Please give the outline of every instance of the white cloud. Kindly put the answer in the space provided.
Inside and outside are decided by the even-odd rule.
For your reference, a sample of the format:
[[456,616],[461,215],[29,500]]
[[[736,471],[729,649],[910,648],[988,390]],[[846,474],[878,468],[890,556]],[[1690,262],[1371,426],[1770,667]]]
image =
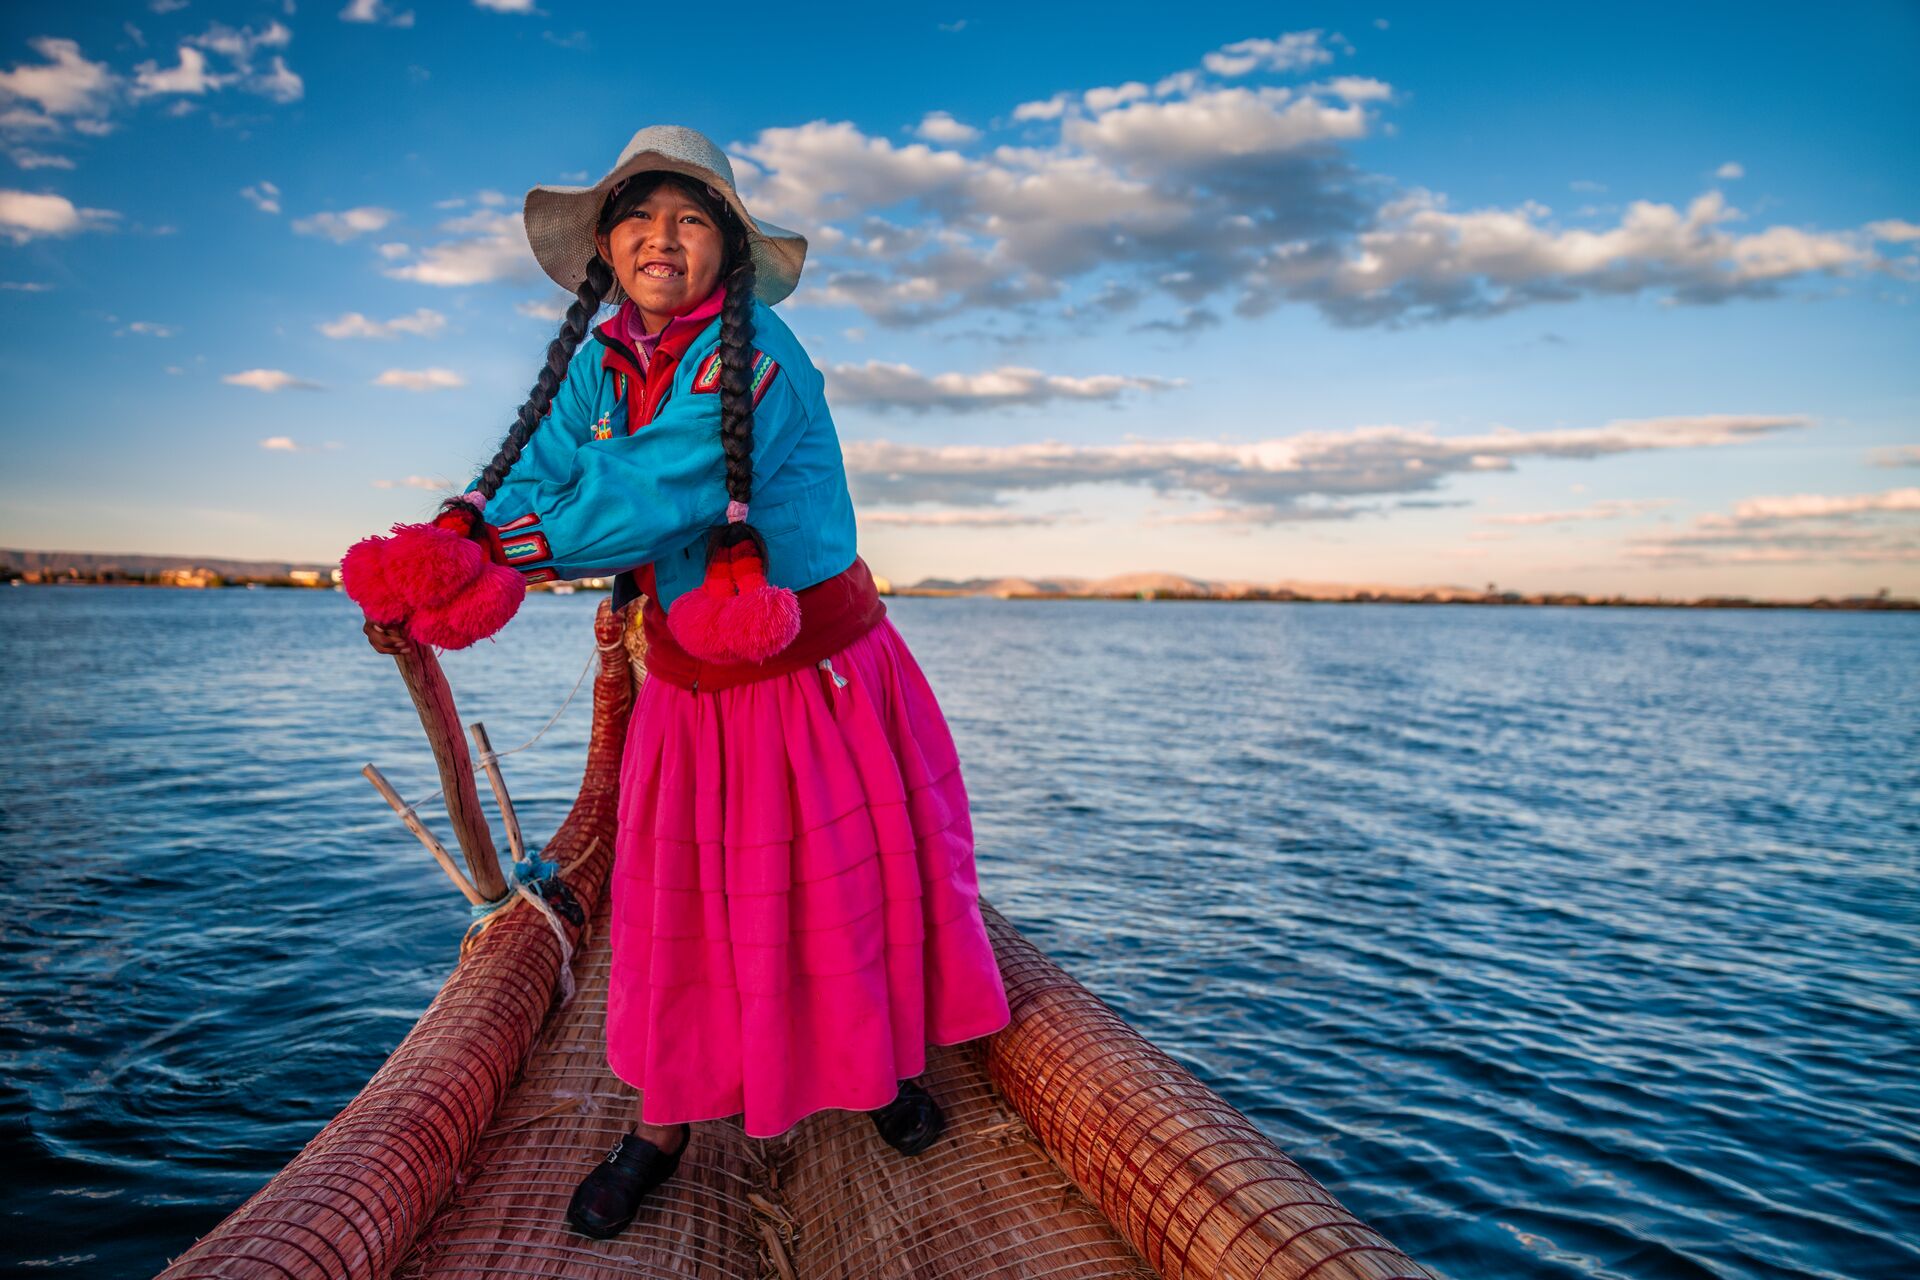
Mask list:
[[523,300],[515,303],[515,309],[519,314],[548,322],[557,323],[564,319],[573,299],[561,297],[546,301],[532,300]]
[[374,379],[373,385],[403,389],[416,392],[458,388],[465,385],[465,380],[454,371],[438,367],[419,370],[387,370]]
[[324,212],[295,220],[291,226],[298,233],[322,236],[341,244],[359,235],[381,231],[398,216],[394,211],[376,206],[362,206],[339,212]]
[[364,338],[369,339],[387,339],[402,334],[430,337],[438,335],[445,328],[446,318],[442,313],[426,308],[420,308],[408,315],[395,317],[386,321],[375,321],[358,312],[349,312],[332,321],[322,323],[316,327],[324,336],[334,339]]
[[910,366],[873,360],[862,364],[832,364],[825,371],[830,396],[837,405],[882,410],[903,409],[918,413],[933,409],[966,412],[1022,405],[1037,405],[1056,400],[1111,401],[1128,391],[1156,391],[1184,385],[1183,381],[1141,376],[1101,375],[1082,377],[1047,375],[1037,369],[1009,366],[973,374],[950,372],[926,376]]
[[476,7],[496,12],[529,14],[537,12],[532,0],[473,0]]
[[[1405,96],[1380,79],[1356,73],[1290,86],[1259,78],[1316,68],[1351,47],[1337,36],[1310,31],[1221,46],[1196,68],[1019,103],[1010,114],[1021,145],[946,147],[935,137],[906,144],[867,135],[850,122],[822,120],[764,130],[734,149],[747,201],[775,221],[809,228],[812,261],[795,306],[848,306],[887,326],[930,324],[970,311],[1078,317],[1062,297],[1087,272],[1120,277],[1111,298],[1139,305],[1162,293],[1194,327],[1302,303],[1343,327],[1441,322],[1596,296],[1652,296],[1661,303],[1699,305],[1783,296],[1790,283],[1871,271],[1905,274],[1910,268],[1877,256],[1873,238],[1920,239],[1920,224],[1887,218],[1867,230],[1755,225],[1714,190],[1677,205],[1647,199],[1580,211],[1569,225],[1538,201],[1456,212],[1441,193],[1403,188],[1354,164],[1350,145],[1390,127],[1380,116]],[[1125,308],[1087,306],[1096,320]]]
[[35,193],[0,188],[0,236],[17,245],[45,236],[63,236],[108,227],[119,215],[111,211],[77,207],[66,198],[55,194]]
[[383,24],[400,28],[413,27],[416,15],[411,10],[395,13],[384,0],[350,0],[349,5],[339,13],[340,20],[352,23]]
[[1483,523],[1527,526],[1620,519],[1671,505],[1671,500],[1663,499],[1633,500],[1599,500],[1582,508],[1565,510],[1491,515],[1480,517]]
[[251,89],[278,102],[285,103],[299,100],[304,94],[304,85],[301,77],[289,69],[281,56],[275,54],[268,71],[253,78],[248,84]]
[[1747,498],[1736,504],[1732,513],[1731,522],[1743,524],[1846,517],[1879,512],[1920,512],[1920,487],[1911,487],[1869,494],[1839,495],[1804,494]]
[[1146,486],[1160,493],[1206,497],[1224,510],[1204,522],[1271,523],[1286,520],[1340,518],[1374,508],[1352,505],[1355,499],[1434,491],[1453,475],[1515,470],[1516,460],[1531,458],[1587,459],[1628,452],[1729,446],[1808,423],[1803,417],[1705,415],[1614,421],[1599,427],[1525,432],[1501,429],[1475,435],[1443,437],[1424,429],[1391,425],[1311,432],[1245,443],[1192,440],[1131,441],[1112,445],[1076,445],[1056,441],[1011,445],[918,446],[882,441],[844,442],[846,463],[862,501],[937,502],[965,506],[1000,506],[1011,493],[1102,483]]
[[1013,119],[1017,122],[1042,121],[1059,119],[1066,109],[1070,98],[1066,93],[1059,93],[1050,98],[1017,104],[1013,112]]
[[1064,141],[1133,169],[1177,170],[1191,168],[1212,158],[1275,155],[1326,141],[1356,139],[1366,136],[1368,116],[1359,102],[1339,107],[1283,87],[1248,88],[1235,86],[1206,91],[1181,100],[1132,103],[1089,119],[1070,118],[1063,126]]
[[442,230],[475,234],[422,248],[419,262],[384,270],[385,276],[444,287],[464,286],[505,279],[530,280],[540,274],[529,247],[519,218],[510,214],[481,211],[442,224]]
[[447,491],[453,488],[453,482],[444,478],[427,477],[416,475],[410,475],[400,480],[384,479],[376,479],[371,482],[373,488],[386,490],[405,488],[433,491]]
[[981,136],[980,131],[957,120],[949,112],[936,110],[928,113],[922,120],[915,131],[918,136],[929,141],[957,145],[974,141]]
[[235,81],[239,77],[209,72],[209,59],[200,49],[182,45],[177,50],[178,64],[166,69],[156,61],[146,61],[135,68],[135,79],[129,93],[135,99],[172,94],[199,95],[218,90]]
[[0,290],[35,293],[52,291],[53,286],[44,282],[26,281],[6,281],[0,283]]
[[134,334],[158,338],[169,338],[175,336],[177,330],[171,326],[147,321],[133,321],[126,326],[125,331]]
[[222,381],[227,384],[272,393],[288,389],[311,390],[320,390],[319,384],[300,378],[281,370],[254,369],[223,376]]
[[38,152],[25,148],[17,148],[11,152],[9,157],[16,166],[24,170],[50,169],[71,170],[75,168],[75,162],[67,157]]
[[1206,69],[1220,76],[1237,77],[1258,70],[1288,72],[1332,61],[1332,54],[1321,46],[1321,31],[1316,29],[1285,34],[1276,39],[1249,39],[1232,43],[1206,55],[1201,61]]
[[238,193],[261,211],[270,214],[279,214],[282,210],[279,202],[280,190],[273,182],[263,181],[255,185],[244,188]]
[[922,511],[862,510],[857,515],[858,522],[863,526],[957,528],[983,528],[1057,525],[1067,518],[1061,516],[975,509]]
[[[266,70],[257,70],[253,62],[260,50],[285,48],[293,38],[289,28],[275,20],[259,31],[249,28],[234,29],[217,22],[201,35],[188,38],[177,46],[177,64],[166,68],[153,59],[138,65],[129,95],[136,99],[167,95],[202,95],[234,86],[281,103],[297,101],[304,95],[303,79],[288,67],[283,56],[274,53]],[[207,52],[219,54],[228,62],[224,71],[212,70]]]
[[[299,453],[312,453],[334,451],[341,447],[338,442],[328,442],[316,445],[299,442],[288,436],[276,436],[263,439],[258,443],[260,448],[267,451]],[[179,372],[176,368],[169,372]]]
[[16,64],[10,71],[0,72],[0,104],[11,108],[21,101],[37,104],[39,114],[21,107],[20,117],[0,122],[14,128],[57,128],[56,116],[101,116],[107,111],[119,80],[105,64],[88,61],[75,40],[41,36],[30,39],[27,45],[45,61],[40,64]]
[[1843,495],[1803,494],[1752,497],[1736,503],[1730,514],[1713,513],[1698,517],[1684,530],[1631,539],[1625,550],[1637,562],[1654,567],[1712,565],[1823,563],[1920,563],[1920,488],[1911,487],[1874,493]]
[[1714,176],[1719,179],[1732,181],[1745,177],[1745,171],[1743,166],[1737,162],[1729,161],[1719,166],[1715,171]]
[[1868,457],[1871,465],[1881,468],[1920,467],[1920,444],[1913,445],[1891,446],[1874,449]]

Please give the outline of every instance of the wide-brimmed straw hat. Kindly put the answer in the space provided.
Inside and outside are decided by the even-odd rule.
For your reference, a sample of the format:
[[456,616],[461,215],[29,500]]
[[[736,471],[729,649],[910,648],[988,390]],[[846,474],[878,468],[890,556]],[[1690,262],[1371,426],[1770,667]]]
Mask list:
[[[590,187],[536,185],[527,192],[524,205],[524,221],[529,243],[539,264],[552,279],[569,292],[577,292],[597,249],[594,233],[602,205],[621,181],[648,170],[670,170],[702,181],[724,200],[746,226],[756,271],[756,297],[769,306],[789,296],[798,283],[808,245],[804,235],[752,217],[736,191],[732,166],[724,152],[705,136],[692,129],[672,124],[644,127],[631,138],[614,167]],[[616,277],[602,301],[618,303],[627,296]]]

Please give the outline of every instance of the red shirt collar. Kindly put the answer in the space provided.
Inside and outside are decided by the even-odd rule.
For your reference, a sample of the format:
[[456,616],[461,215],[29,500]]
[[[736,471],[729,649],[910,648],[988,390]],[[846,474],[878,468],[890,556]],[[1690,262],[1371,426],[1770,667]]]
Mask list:
[[[724,283],[718,283],[707,297],[690,311],[672,316],[658,334],[645,334],[638,308],[631,298],[624,300],[617,312],[599,327],[598,332],[625,347],[640,364],[633,372],[643,377],[655,351],[664,349],[678,359],[723,307],[726,291]],[[610,344],[608,356],[619,349]],[[603,356],[603,368],[610,362]]]

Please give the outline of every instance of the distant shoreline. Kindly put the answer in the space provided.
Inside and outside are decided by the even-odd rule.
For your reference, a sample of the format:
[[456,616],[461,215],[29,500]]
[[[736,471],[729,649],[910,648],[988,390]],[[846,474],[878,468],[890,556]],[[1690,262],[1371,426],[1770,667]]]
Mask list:
[[[1563,593],[1526,596],[1519,593],[1498,593],[1488,596],[1399,595],[1377,592],[1322,596],[1241,594],[1237,595],[1139,594],[1000,593],[938,589],[896,588],[881,592],[885,597],[960,598],[1056,602],[1097,601],[1147,602],[1184,601],[1229,604],[1398,604],[1521,607],[1687,609],[1777,609],[1819,611],[1920,612],[1920,600],[1891,597],[1816,598],[1812,600],[1765,600],[1740,597],[1707,597],[1689,600],[1681,599],[1573,596]],[[8,585],[43,587],[93,586],[208,591],[262,589],[331,592],[332,583],[318,584],[285,580],[250,580],[205,584],[109,579],[61,578],[43,582],[14,578]],[[607,586],[584,582],[570,585],[583,592],[607,591]],[[532,586],[531,593],[551,593],[557,583]]]
[[[1182,574],[1148,571],[1093,579],[1053,575],[963,579],[925,578],[911,585],[896,585],[878,573],[874,577],[882,596],[967,597],[1031,600],[1208,600],[1224,602],[1463,604],[1580,607],[1780,608],[1863,611],[1920,611],[1920,599],[1893,596],[1884,588],[1878,594],[1787,600],[1728,594],[1668,598],[1558,591],[1524,592],[1500,589],[1492,582],[1483,590],[1452,584],[1400,585],[1283,579],[1278,581],[1206,580]],[[122,585],[204,590],[240,588],[333,589],[339,582],[337,566],[298,562],[160,555],[0,549],[0,582],[16,585]],[[535,592],[564,587],[585,591],[609,590],[611,579],[591,578],[533,585]]]
[[1586,597],[1568,593],[1498,593],[1478,596],[1464,595],[1395,594],[1388,592],[1360,592],[1349,595],[1236,594],[1232,595],[1156,594],[989,593],[985,592],[897,588],[887,594],[897,596],[990,598],[1012,600],[1074,601],[1187,601],[1220,603],[1303,604],[1406,604],[1520,607],[1779,609],[1870,611],[1920,611],[1920,600],[1894,597],[1817,597],[1811,600],[1770,600],[1725,596],[1678,599],[1613,597]]

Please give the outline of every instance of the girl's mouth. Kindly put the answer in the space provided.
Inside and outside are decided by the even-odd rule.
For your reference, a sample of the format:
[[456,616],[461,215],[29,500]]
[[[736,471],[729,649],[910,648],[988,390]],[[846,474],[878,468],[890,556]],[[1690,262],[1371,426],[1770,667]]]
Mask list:
[[654,279],[668,279],[677,278],[685,274],[684,271],[663,263],[648,263],[640,269],[640,274]]

